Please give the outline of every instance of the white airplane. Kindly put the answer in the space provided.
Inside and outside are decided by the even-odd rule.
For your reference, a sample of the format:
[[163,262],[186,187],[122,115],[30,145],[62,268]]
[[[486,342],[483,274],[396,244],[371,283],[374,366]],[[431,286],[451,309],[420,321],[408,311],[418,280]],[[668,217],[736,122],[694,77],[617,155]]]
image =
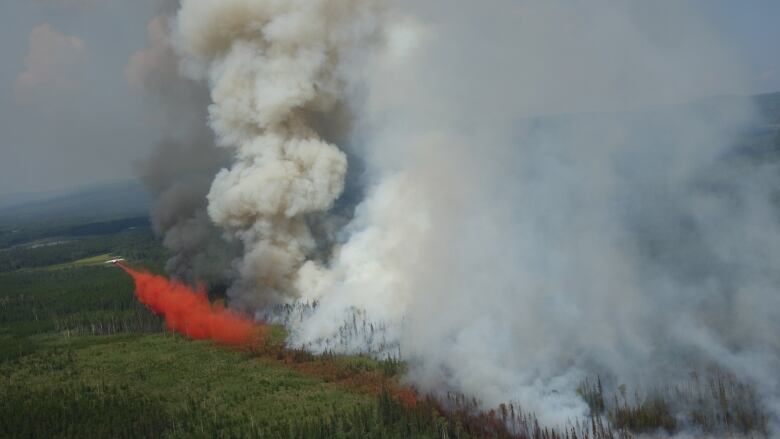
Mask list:
[[125,261],[125,259],[123,258],[114,258],[116,259],[111,259],[105,262],[105,264],[116,264],[119,262]]

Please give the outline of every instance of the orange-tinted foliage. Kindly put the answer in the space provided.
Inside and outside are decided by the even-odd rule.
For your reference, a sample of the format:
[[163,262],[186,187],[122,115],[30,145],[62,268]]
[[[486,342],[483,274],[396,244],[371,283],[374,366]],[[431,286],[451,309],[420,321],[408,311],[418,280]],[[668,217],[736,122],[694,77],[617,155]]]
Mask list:
[[211,304],[203,288],[193,289],[182,283],[169,280],[163,277],[120,264],[116,264],[134,278],[136,289],[136,297],[154,313],[164,316],[168,329],[195,339],[210,339],[222,344],[250,348],[255,354],[280,361],[303,373],[359,391],[379,395],[384,390],[410,408],[417,404],[417,396],[413,389],[399,384],[379,371],[352,370],[346,365],[315,356],[303,350],[288,350],[283,345],[265,344],[265,337],[268,332],[268,326],[255,323],[246,317],[234,313],[220,305]]
[[252,346],[262,342],[268,329],[263,325],[258,325],[248,318],[225,309],[223,306],[213,306],[209,301],[205,291],[202,287],[194,290],[182,283],[169,280],[163,277],[118,264],[124,270],[133,277],[136,288],[136,297],[153,312],[163,316],[169,329],[195,339],[208,339],[222,344],[236,346]]
[[287,349],[282,346],[265,345],[261,350],[255,352],[267,358],[273,358],[302,373],[320,378],[327,382],[332,383],[357,391],[375,395],[379,395],[384,392],[408,407],[415,407],[418,402],[418,396],[415,390],[411,387],[399,384],[396,378],[387,376],[380,370],[354,370],[349,364],[339,362],[327,355],[317,356],[303,350],[293,349]]

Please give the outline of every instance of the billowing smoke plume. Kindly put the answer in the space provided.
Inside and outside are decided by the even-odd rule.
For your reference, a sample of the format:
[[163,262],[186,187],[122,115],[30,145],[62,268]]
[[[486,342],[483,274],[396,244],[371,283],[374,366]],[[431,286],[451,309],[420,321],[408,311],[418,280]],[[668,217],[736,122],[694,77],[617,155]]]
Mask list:
[[172,46],[170,22],[178,5],[178,0],[165,0],[160,6],[160,14],[152,19],[148,26],[151,46],[133,55],[126,69],[127,80],[133,85],[144,89],[156,111],[149,119],[158,123],[164,136],[151,156],[139,165],[140,176],[155,197],[151,217],[154,228],[163,238],[163,244],[172,254],[165,269],[177,278],[192,284],[199,280],[211,284],[224,282],[231,277],[230,263],[237,253],[236,245],[223,240],[220,232],[208,218],[206,197],[212,181],[218,170],[229,161],[228,154],[214,147],[214,136],[207,124],[208,88],[204,85],[183,77],[179,72],[179,59]]
[[234,287],[234,296],[246,305],[257,305],[285,297],[297,297],[298,270],[317,253],[318,243],[311,226],[317,215],[329,210],[343,191],[347,165],[346,154],[323,138],[323,133],[315,130],[318,126],[332,127],[335,121],[342,121],[344,70],[361,46],[374,35],[378,11],[375,2],[358,0],[290,2],[235,0],[215,2],[208,0],[183,1],[177,20],[178,45],[190,74],[208,80],[213,102],[209,108],[209,119],[220,146],[233,150],[234,163],[217,174],[208,195],[208,213],[213,222],[239,239],[244,245],[244,255],[238,266],[241,282]]
[[[410,368],[408,378],[424,390],[454,389],[478,396],[489,406],[513,399],[548,421],[560,422],[586,413],[587,407],[574,389],[582,377],[598,373],[614,382],[647,387],[684,377],[694,369],[714,367],[737,374],[754,384],[775,415],[780,414],[780,299],[775,261],[780,259],[777,201],[778,163],[742,157],[732,143],[754,116],[749,101],[736,99],[670,106],[727,91],[740,92],[747,88],[736,57],[694,7],[682,2],[453,0],[401,1],[384,10],[378,1],[339,0],[275,1],[249,0],[184,0],[176,21],[176,47],[190,76],[208,81],[210,92],[209,120],[219,144],[232,152],[233,164],[218,173],[208,193],[208,217],[245,246],[233,295],[240,306],[258,307],[277,300],[317,299],[320,305],[291,323],[293,344],[329,350],[344,321],[357,310],[390,329],[382,336],[398,341]],[[349,224],[336,230],[326,218],[344,188],[347,160],[340,147],[348,147],[366,162],[366,196]]]

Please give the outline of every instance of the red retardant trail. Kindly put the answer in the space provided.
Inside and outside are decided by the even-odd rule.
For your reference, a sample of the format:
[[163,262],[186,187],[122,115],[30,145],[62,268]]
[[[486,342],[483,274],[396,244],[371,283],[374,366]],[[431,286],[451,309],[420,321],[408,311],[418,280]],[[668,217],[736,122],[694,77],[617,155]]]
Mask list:
[[170,281],[166,278],[143,271],[139,271],[122,264],[116,264],[133,277],[136,288],[136,297],[154,313],[164,316],[168,328],[176,332],[194,339],[208,339],[222,344],[236,346],[247,346],[261,343],[266,330],[264,326],[256,324],[248,318],[234,313],[218,305],[212,306],[202,286],[195,290],[180,282]]

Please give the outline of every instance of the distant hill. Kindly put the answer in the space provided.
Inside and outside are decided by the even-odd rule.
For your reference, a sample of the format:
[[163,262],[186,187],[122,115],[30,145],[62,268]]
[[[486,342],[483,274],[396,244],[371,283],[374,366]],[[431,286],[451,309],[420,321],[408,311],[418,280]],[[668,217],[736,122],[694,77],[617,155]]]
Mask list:
[[[27,225],[56,222],[71,223],[102,221],[147,215],[153,199],[138,180],[132,180],[92,186],[60,195],[34,194],[12,194],[0,196],[0,226]],[[716,111],[737,105],[744,105],[746,100],[753,100],[761,115],[742,135],[737,148],[744,152],[758,156],[780,156],[780,92],[751,96],[717,96],[690,103],[686,105],[696,105]],[[552,124],[567,120],[597,117],[614,117],[614,114],[570,114],[541,116],[537,120]],[[685,105],[649,109],[639,111],[667,111],[686,106]]]
[[[90,186],[60,195],[44,196],[39,195],[27,196],[23,195],[7,196],[4,200],[0,200],[0,225],[7,225],[33,223],[62,222],[78,222],[84,220],[93,221],[101,219],[108,219],[147,215],[151,205],[151,197],[139,181],[133,180]],[[19,201],[24,198],[28,201]]]

